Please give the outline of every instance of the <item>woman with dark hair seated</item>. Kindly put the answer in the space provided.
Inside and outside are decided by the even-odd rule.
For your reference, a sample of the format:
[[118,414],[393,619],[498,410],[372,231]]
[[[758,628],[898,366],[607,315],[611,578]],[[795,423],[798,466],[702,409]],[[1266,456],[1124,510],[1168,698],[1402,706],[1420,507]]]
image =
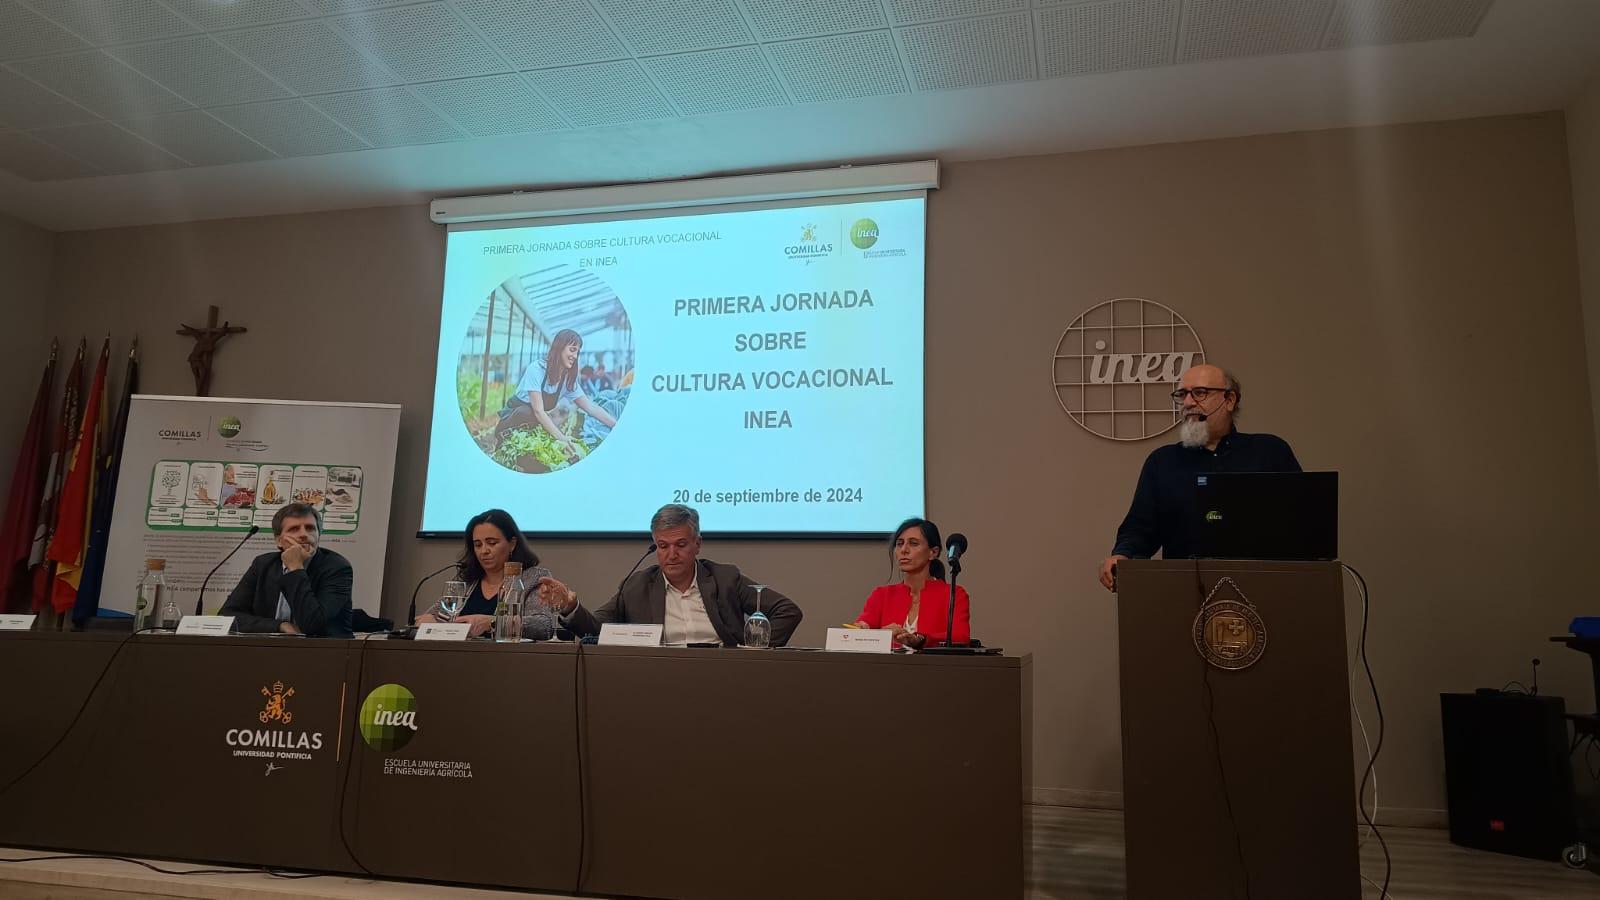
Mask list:
[[[500,509],[490,509],[474,517],[466,524],[464,553],[457,565],[457,579],[468,583],[470,593],[466,603],[452,621],[471,625],[469,636],[475,637],[487,633],[493,628],[495,611],[499,594],[505,579],[506,562],[521,563],[525,572],[539,564],[539,559],[509,513]],[[558,580],[548,577],[531,586],[525,603],[542,602],[558,607],[569,606],[577,596]],[[443,620],[441,605],[437,602],[415,620],[417,625]]]
[[[891,558],[899,574],[899,581],[874,588],[856,622],[856,627],[893,630],[895,644],[914,649],[943,642],[945,638],[951,585],[943,580],[946,568],[940,558],[943,544],[936,524],[921,518],[909,518],[894,531],[891,543]],[[970,642],[970,603],[966,590],[957,585],[955,595],[954,642],[960,644]]]

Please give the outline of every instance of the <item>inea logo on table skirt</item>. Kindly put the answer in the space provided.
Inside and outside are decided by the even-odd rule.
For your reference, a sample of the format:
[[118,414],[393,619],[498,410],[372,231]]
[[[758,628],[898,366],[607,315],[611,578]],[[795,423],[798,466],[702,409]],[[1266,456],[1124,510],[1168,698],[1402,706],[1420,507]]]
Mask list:
[[417,702],[413,693],[403,685],[390,683],[375,687],[365,699],[359,712],[359,728],[364,741],[374,750],[387,751],[402,749],[417,732]]

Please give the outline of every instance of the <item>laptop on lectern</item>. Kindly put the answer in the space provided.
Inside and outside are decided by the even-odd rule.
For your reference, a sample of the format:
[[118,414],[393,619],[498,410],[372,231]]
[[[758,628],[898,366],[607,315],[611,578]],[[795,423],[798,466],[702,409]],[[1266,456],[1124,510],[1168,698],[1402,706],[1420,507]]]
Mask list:
[[1196,555],[1203,558],[1284,560],[1332,560],[1338,558],[1338,472],[1216,472],[1196,475]]

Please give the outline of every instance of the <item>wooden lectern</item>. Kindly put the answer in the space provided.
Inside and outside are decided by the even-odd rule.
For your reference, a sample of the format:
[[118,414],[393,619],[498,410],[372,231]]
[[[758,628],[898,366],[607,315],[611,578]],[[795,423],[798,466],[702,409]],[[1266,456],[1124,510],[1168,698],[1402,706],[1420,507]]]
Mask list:
[[[1128,900],[1221,900],[1248,896],[1305,900],[1356,900],[1361,894],[1342,581],[1338,562],[1127,560],[1117,566],[1127,885]],[[1212,603],[1235,602],[1209,614],[1200,635],[1195,628],[1204,599],[1226,577],[1234,582],[1215,591]],[[1205,661],[1196,640],[1207,645],[1219,665],[1248,667],[1224,669]],[[1266,638],[1253,662],[1252,636],[1258,623]]]

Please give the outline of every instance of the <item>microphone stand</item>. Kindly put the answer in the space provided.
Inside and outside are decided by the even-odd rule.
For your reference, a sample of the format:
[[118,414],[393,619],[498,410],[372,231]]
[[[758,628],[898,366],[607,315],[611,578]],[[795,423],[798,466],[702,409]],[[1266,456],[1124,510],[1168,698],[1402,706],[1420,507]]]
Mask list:
[[390,633],[392,637],[403,639],[413,639],[416,631],[415,623],[416,617],[416,598],[422,586],[428,581],[439,574],[449,569],[457,566],[457,562],[451,562],[425,576],[416,585],[410,599],[407,619],[402,627]]
[[947,624],[946,639],[938,646],[924,648],[918,653],[937,655],[981,655],[985,653],[985,648],[972,647],[970,643],[958,645],[953,642],[953,631],[954,611],[958,578],[961,570],[960,556],[956,555],[949,559],[948,566],[950,573],[950,587],[947,612]]
[[252,524],[244,538],[210,571],[202,582],[196,602],[194,615],[199,616],[203,615],[203,600],[205,591],[209,581],[224,564],[243,547],[246,542],[261,530],[259,525]]

